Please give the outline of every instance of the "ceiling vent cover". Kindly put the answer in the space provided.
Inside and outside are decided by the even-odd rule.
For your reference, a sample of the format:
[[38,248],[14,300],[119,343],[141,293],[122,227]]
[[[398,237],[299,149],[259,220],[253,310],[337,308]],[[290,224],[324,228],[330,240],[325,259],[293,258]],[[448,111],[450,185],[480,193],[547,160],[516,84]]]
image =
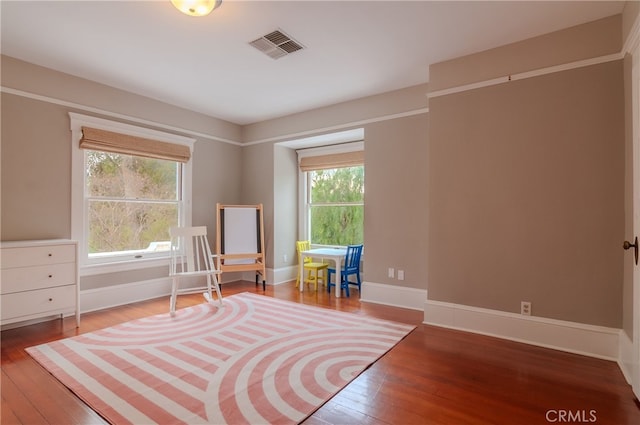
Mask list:
[[279,29],[250,42],[249,44],[273,59],[277,59],[300,50],[304,48],[301,44],[291,38]]

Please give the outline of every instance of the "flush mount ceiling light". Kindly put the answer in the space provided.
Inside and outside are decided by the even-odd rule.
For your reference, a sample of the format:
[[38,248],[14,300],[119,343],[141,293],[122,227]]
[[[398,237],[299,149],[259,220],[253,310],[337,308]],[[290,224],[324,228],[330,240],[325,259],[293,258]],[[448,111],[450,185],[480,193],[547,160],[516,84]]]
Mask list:
[[183,13],[192,16],[206,16],[222,4],[222,0],[171,0],[171,3],[179,10]]

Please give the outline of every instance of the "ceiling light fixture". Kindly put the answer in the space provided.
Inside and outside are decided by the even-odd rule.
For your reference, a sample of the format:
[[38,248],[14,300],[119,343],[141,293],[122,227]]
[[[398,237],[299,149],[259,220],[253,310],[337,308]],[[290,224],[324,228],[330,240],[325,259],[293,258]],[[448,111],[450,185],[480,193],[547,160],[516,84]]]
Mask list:
[[206,16],[222,4],[222,0],[171,0],[171,3],[179,10],[183,13],[192,16]]

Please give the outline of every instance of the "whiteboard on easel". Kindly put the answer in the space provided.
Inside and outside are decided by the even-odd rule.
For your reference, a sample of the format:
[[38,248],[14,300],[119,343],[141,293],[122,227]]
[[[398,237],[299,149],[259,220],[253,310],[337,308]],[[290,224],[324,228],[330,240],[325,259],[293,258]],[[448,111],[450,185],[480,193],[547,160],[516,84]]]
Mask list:
[[[258,240],[257,236],[259,233],[255,207],[248,208],[238,207],[226,207],[224,211],[224,254],[254,254],[259,253]],[[256,260],[250,259],[227,259],[225,264],[251,264]]]
[[217,207],[216,234],[216,256],[217,268],[220,273],[233,272],[245,272],[254,271],[256,275],[256,286],[258,283],[258,276],[262,276],[263,291],[266,287],[266,272],[264,238],[263,204],[251,205],[225,205],[218,203]]

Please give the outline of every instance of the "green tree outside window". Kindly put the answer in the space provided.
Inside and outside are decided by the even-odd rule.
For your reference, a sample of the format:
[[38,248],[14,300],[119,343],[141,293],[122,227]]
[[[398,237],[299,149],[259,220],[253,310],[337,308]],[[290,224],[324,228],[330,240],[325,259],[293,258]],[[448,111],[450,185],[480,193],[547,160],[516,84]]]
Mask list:
[[92,254],[142,250],[155,251],[168,249],[168,245],[160,243],[169,240],[169,227],[178,225],[180,174],[180,163],[173,161],[148,158],[121,154],[86,150],[86,173],[89,228],[89,253]]
[[340,245],[359,244],[363,243],[364,205],[364,166],[349,167],[314,171],[309,172],[310,186],[310,239],[313,244],[326,245]]

